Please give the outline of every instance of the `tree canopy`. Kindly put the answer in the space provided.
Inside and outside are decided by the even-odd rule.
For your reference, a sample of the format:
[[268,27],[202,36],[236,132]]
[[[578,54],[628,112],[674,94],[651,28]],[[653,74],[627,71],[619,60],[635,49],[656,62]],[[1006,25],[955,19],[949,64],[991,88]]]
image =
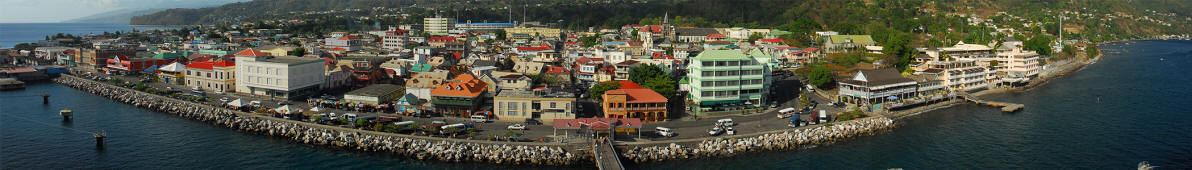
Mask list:
[[596,101],[602,100],[601,96],[607,91],[616,89],[621,87],[622,86],[618,83],[613,81],[604,81],[606,82],[601,82],[595,85],[591,88],[589,90],[589,97],[593,100],[598,100]]
[[663,68],[657,65],[650,64],[641,65],[636,67],[632,67],[629,72],[629,80],[635,83],[642,84],[646,83],[646,81],[652,78],[662,76],[667,76]]
[[811,68],[810,72],[808,75],[808,80],[811,84],[822,88],[824,87],[833,81],[830,68],[825,65],[818,65]]

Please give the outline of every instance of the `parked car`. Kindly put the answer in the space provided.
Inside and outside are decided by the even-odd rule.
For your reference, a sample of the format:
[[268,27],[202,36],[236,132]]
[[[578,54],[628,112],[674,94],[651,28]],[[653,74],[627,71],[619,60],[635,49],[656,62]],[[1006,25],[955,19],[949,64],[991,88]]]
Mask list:
[[224,98],[219,99],[222,103],[226,103],[229,102],[229,98],[226,97],[222,97]]
[[543,123],[535,119],[526,119],[524,122],[525,124],[530,125],[542,125]]
[[263,104],[259,101],[255,100],[251,101],[250,100],[249,104],[254,107],[261,107],[262,105]]
[[735,135],[735,130],[731,127],[726,127],[725,130],[726,134],[729,135]]
[[672,130],[672,129],[664,127],[656,127],[656,131],[658,135],[665,137],[671,137],[675,136],[675,134]]
[[709,136],[715,136],[719,135],[724,132],[723,129],[722,129],[718,127],[715,127],[708,132]]
[[521,124],[513,124],[508,126],[507,129],[512,130],[526,130],[526,126]]

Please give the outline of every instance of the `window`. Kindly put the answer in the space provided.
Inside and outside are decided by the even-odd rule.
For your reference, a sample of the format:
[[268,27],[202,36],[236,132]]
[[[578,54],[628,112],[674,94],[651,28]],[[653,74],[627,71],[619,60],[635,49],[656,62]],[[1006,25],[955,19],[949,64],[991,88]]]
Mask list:
[[207,72],[209,73],[206,73],[206,77],[209,78],[211,77],[211,73]]
[[556,105],[557,104],[553,102],[551,103],[550,104],[550,108],[553,108],[551,109],[556,108],[557,108]]

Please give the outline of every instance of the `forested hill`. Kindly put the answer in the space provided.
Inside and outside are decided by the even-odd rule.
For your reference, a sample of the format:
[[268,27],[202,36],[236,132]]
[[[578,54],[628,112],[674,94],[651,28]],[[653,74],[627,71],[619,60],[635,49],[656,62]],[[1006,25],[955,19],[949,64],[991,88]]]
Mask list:
[[[1065,30],[1080,33],[1096,33],[1100,35],[1130,35],[1185,34],[1192,31],[1192,0],[1003,0],[997,1],[963,0],[753,0],[746,1],[714,0],[561,0],[557,1],[535,0],[509,1],[407,0],[256,0],[251,2],[233,3],[218,7],[194,9],[172,9],[132,18],[131,25],[204,25],[269,20],[309,20],[350,17],[370,23],[374,21],[385,24],[402,23],[418,23],[422,17],[438,15],[476,21],[502,22],[527,20],[553,23],[558,22],[571,28],[603,27],[608,28],[626,24],[655,23],[665,14],[669,15],[672,22],[682,26],[721,27],[775,27],[782,26],[818,30],[834,30],[842,32],[865,32],[882,27],[901,32],[935,32],[941,29],[956,29],[957,24],[940,24],[940,22],[967,22],[965,16],[977,15],[1001,24],[1016,22],[1056,26],[1060,14],[1067,18],[1064,23]],[[408,14],[407,19],[401,19],[398,14]]]

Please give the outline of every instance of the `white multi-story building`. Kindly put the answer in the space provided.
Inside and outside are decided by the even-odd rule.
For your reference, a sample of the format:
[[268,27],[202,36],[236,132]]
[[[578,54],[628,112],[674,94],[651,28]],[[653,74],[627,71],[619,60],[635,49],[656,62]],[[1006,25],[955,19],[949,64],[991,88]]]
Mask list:
[[1005,73],[1000,77],[1001,83],[1019,84],[1026,83],[1030,80],[1038,76],[1040,66],[1038,60],[1039,59],[1038,54],[1034,51],[1024,51],[1020,48],[1009,46],[1003,46],[1003,48],[999,48],[997,55],[999,66],[1002,66],[999,71]]
[[270,56],[257,50],[249,49],[236,54],[236,92],[260,96],[267,96],[288,99],[319,94],[319,85],[325,81],[325,69],[324,60],[315,58],[306,58],[283,56]]
[[987,87],[990,72],[988,68],[979,64],[974,60],[948,60],[928,63],[930,68],[943,70],[942,74],[939,78],[943,81],[943,85],[949,90],[956,91],[971,91]]
[[455,30],[457,21],[453,18],[449,18],[435,17],[433,18],[424,18],[424,26],[423,28],[424,32],[428,33],[432,35],[447,35],[449,30]]
[[407,41],[406,39],[408,32],[407,30],[402,30],[391,27],[388,31],[386,31],[383,37],[382,44],[382,48],[393,51],[398,51],[404,49]]

